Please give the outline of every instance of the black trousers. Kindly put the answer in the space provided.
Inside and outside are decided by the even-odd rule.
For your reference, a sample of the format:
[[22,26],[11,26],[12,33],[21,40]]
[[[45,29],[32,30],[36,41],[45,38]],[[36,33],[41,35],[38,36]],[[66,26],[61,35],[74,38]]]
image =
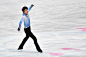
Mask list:
[[28,28],[24,28],[24,32],[26,33],[26,36],[23,40],[18,49],[23,49],[23,47],[25,43],[28,39],[30,36],[32,38],[36,47],[37,51],[40,51],[41,50],[37,42],[37,38],[35,36],[31,31],[31,27],[29,26]]

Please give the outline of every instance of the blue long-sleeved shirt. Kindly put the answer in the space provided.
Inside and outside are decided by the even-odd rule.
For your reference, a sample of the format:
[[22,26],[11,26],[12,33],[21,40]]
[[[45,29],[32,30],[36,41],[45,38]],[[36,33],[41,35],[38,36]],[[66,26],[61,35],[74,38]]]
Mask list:
[[[21,28],[21,25],[24,20],[24,28],[28,28],[30,25],[30,17],[27,17],[30,15],[28,13],[28,16],[24,13],[23,14],[22,18],[19,23],[19,28]],[[28,12],[30,11],[32,7],[29,7],[28,10]]]

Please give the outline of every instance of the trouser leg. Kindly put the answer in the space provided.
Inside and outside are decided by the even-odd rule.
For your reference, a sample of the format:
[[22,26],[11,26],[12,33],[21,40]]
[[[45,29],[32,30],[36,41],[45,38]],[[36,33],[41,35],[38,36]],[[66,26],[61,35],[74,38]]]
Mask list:
[[37,51],[42,51],[40,48],[39,44],[37,43],[37,39],[34,34],[30,31],[30,36],[33,40],[36,47]]
[[24,44],[25,44],[28,39],[30,34],[28,29],[24,29],[24,31],[26,34],[26,36],[22,41],[18,49],[23,49]]

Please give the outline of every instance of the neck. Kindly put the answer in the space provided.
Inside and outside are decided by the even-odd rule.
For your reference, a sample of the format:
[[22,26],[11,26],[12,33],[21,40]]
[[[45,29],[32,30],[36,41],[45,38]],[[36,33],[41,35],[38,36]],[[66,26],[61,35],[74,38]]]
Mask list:
[[[25,14],[24,12],[23,14]],[[28,15],[27,13],[26,15]]]

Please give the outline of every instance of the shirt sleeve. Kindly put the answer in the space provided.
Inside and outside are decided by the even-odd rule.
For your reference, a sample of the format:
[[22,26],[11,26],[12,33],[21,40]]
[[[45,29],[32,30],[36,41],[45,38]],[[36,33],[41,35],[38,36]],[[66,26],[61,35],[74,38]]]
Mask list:
[[32,5],[28,8],[29,12],[33,6]]
[[30,11],[32,7],[30,6],[28,10]]
[[21,28],[21,25],[24,20],[24,18],[22,18],[19,23],[19,28]]

